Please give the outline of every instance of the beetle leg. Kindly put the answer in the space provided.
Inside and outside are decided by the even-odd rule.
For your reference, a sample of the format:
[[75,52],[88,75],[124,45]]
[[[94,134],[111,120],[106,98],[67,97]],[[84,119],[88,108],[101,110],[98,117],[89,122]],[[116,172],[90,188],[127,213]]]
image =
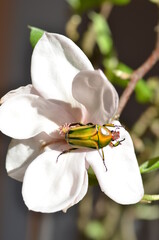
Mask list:
[[[107,170],[108,170],[105,163],[105,160],[103,148],[101,148],[101,152],[100,151],[98,144],[96,142],[96,149],[97,149],[99,154],[103,161],[104,166],[107,172]],[[102,152],[102,155],[101,153]]]
[[[98,150],[100,157],[101,155],[101,157],[103,161],[104,166],[107,172],[107,170],[108,170],[105,163],[105,160],[103,148],[101,148],[101,152],[100,152],[99,148],[96,149]],[[101,153],[102,152],[102,155]]]
[[90,122],[86,124],[85,124],[78,122],[74,122],[76,123],[71,123],[70,122],[69,127],[79,125],[80,126],[93,125],[94,125],[94,124]]
[[103,148],[101,148],[102,154],[103,163],[106,170],[107,171],[108,170],[105,163],[105,160]]
[[74,126],[78,126],[76,125],[82,126],[86,125],[79,122],[73,122],[75,123],[71,123],[70,122],[69,127]]
[[105,124],[102,126],[107,127],[114,127],[119,128],[124,126],[120,125],[122,126],[111,124],[112,123],[109,124]]
[[115,147],[121,144],[121,141],[122,143],[125,139],[125,138],[121,140],[116,142],[115,144],[112,142],[111,141],[109,145],[112,147]]
[[70,148],[70,149],[62,151],[57,157],[56,162],[58,162],[59,157],[64,154],[68,153],[77,149],[78,148]]
[[90,125],[95,125],[93,123],[89,122],[90,123],[85,124],[89,126]]
[[115,127],[115,125],[110,123],[111,124],[103,124],[104,127]]

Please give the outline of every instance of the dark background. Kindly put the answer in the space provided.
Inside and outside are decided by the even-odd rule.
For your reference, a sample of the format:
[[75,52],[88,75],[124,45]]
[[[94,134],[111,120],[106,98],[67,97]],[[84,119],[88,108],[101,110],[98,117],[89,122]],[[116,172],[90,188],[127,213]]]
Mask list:
[[[12,1],[6,0],[0,0],[0,73],[0,95],[2,96],[10,90],[26,84],[30,83],[30,62],[32,49],[29,43],[29,32],[28,25],[36,26],[51,32],[55,32],[65,34],[65,25],[70,15],[70,8],[65,0],[16,0]],[[21,183],[18,182],[8,177],[5,170],[5,158],[9,139],[0,133],[0,239],[5,240],[23,240],[27,239],[32,240],[49,240],[54,239],[58,240],[67,239],[71,240],[78,239],[78,233],[76,225],[76,221],[78,212],[78,206],[75,206],[69,210],[67,214],[60,213],[50,214],[40,214],[29,212],[23,202],[21,194]],[[158,12],[156,7],[147,0],[132,0],[131,4],[123,7],[115,7],[112,12],[109,21],[118,54],[120,60],[126,63],[133,68],[137,68],[149,55],[153,49],[155,42],[155,37],[154,28],[157,23]],[[159,220],[143,221],[137,224],[138,234],[138,240],[159,240]],[[132,97],[121,117],[123,121],[127,122],[130,126],[135,120],[140,114],[143,107],[135,104]],[[159,75],[158,64],[152,69],[151,74]]]

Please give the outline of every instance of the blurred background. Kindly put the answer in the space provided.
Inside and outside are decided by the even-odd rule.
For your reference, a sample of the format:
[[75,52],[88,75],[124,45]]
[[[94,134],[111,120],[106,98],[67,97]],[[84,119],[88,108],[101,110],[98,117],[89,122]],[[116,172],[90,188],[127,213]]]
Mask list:
[[[101,68],[112,82],[115,86],[119,94],[121,94],[128,81],[129,76],[132,70],[138,68],[146,59],[150,54],[154,48],[156,40],[156,35],[155,28],[158,22],[158,9],[157,4],[153,3],[148,0],[112,0],[108,1],[96,0],[89,1],[75,0],[16,0],[12,1],[6,0],[0,0],[0,69],[1,73],[0,82],[0,96],[3,96],[8,91],[31,82],[30,75],[30,61],[32,52],[32,48],[29,42],[30,31],[28,25],[35,26],[50,32],[54,32],[66,35],[74,40],[83,50],[91,60],[95,68]],[[106,197],[100,190],[98,186],[90,186],[87,195],[81,203],[73,207],[65,214],[61,212],[50,214],[41,214],[28,211],[23,201],[21,193],[21,183],[9,178],[5,170],[5,157],[10,139],[0,133],[0,239],[5,240],[15,239],[20,240],[60,240],[65,239],[71,240],[75,239],[112,240],[159,240],[159,206],[157,201],[151,204],[141,203],[134,206],[123,207],[115,203]],[[150,158],[159,156],[159,111],[159,64],[156,64],[153,68],[145,77],[146,81],[142,80],[128,103],[121,116],[121,121],[130,131],[134,140],[135,148],[138,158],[140,164]],[[143,176],[146,193],[159,194],[159,173],[156,171]]]

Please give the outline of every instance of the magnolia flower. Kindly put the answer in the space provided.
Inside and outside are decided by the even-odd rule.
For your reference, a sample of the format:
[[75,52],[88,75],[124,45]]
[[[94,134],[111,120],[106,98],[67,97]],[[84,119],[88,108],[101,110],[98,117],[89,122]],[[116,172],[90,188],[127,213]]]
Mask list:
[[[131,138],[128,132],[122,127],[118,128],[118,138],[123,141],[116,147],[107,146],[103,148],[106,170],[98,150],[90,149],[80,149],[59,155],[65,150],[70,149],[70,147],[59,130],[63,125],[77,122],[85,124],[89,122],[102,125],[107,123],[111,123],[118,107],[118,94],[101,70],[94,70],[89,60],[84,54],[70,39],[58,34],[45,33],[34,48],[31,64],[31,69],[32,85],[28,85],[12,91],[7,94],[1,99],[0,116],[0,130],[5,134],[13,138],[9,146],[6,161],[6,168],[10,177],[23,182],[22,191],[23,199],[30,210],[45,212],[55,212],[61,210],[65,211],[70,207],[79,202],[86,194],[88,187],[88,176],[87,169],[91,166],[98,180],[101,189],[105,194],[118,203],[123,204],[133,204],[141,200],[143,193],[143,186]],[[114,123],[116,126],[120,125],[119,121]]]

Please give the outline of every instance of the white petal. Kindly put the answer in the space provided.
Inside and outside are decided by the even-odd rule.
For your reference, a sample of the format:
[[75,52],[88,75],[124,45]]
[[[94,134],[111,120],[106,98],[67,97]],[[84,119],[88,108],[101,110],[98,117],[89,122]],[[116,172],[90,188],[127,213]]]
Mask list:
[[62,35],[49,33],[45,33],[42,37],[38,42],[34,49],[32,57],[31,69],[32,81],[35,88],[46,98],[60,100],[70,103],[74,107],[80,105],[73,99],[72,94],[72,82],[74,77],[78,72],[82,70],[93,69],[93,68],[90,62],[83,52],[78,48],[74,42]]
[[87,153],[86,159],[92,167],[97,177],[100,186],[102,191],[112,199],[117,202],[121,204],[133,204],[140,201],[144,193],[142,181],[134,150],[132,141],[128,132],[121,128],[120,131],[121,139],[125,139],[119,146],[111,148],[110,146],[106,146],[104,149],[105,163],[107,168],[107,172],[104,166],[103,162],[97,151]]
[[51,133],[61,125],[67,122],[72,122],[72,117],[58,104],[53,103],[42,98],[36,95],[27,94],[25,95],[19,95],[11,98],[4,102],[0,108],[0,130],[5,134],[13,138],[20,139],[26,139],[34,136],[38,134],[43,131],[49,134]]
[[22,192],[24,200],[29,209],[31,210],[43,212],[54,212],[66,209],[76,203],[76,199],[79,195],[81,191],[85,177],[86,172],[85,165],[85,153],[73,153],[73,152],[61,155],[58,160],[58,162],[56,161],[59,153],[58,151],[49,151],[44,153],[37,158],[32,162],[28,168],[24,177],[23,187]]
[[9,146],[6,158],[6,169],[8,173],[9,176],[19,181],[23,181],[23,178],[26,170],[30,163],[39,155],[44,151],[47,149],[42,147],[44,143],[52,141],[52,138],[47,135],[48,134],[42,133],[32,138],[23,140],[12,139],[12,140]]
[[95,70],[93,71],[82,71],[75,76],[72,86],[73,97],[85,106],[88,112],[87,118],[87,122],[97,123],[102,125],[110,120],[115,114],[117,110],[118,104],[118,95],[115,89],[111,83],[110,83],[102,72],[101,70]]
[[87,192],[88,188],[88,175],[86,170],[83,183],[80,193],[79,191],[79,194],[74,201],[75,202],[73,202],[68,206],[66,207],[68,208],[63,209],[63,212],[66,212],[68,209],[69,208],[74,205],[76,204],[83,199]]
[[14,90],[9,91],[9,92],[2,97],[0,101],[1,104],[4,103],[4,102],[12,97],[23,94],[32,94],[39,95],[39,94],[35,88],[30,84],[28,84],[28,85],[20,87]]

